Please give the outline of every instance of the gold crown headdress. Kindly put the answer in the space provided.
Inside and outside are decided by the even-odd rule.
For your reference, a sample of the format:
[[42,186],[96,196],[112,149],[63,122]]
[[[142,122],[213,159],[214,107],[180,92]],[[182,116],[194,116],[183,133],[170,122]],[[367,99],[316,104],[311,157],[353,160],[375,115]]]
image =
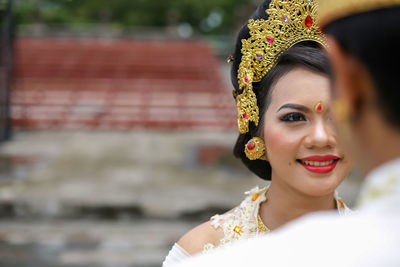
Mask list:
[[320,30],[317,23],[317,5],[314,0],[272,0],[266,12],[268,15],[268,19],[249,20],[248,25],[250,37],[247,39],[242,39],[242,57],[238,72],[238,78],[239,90],[241,94],[237,95],[236,100],[238,115],[238,127],[241,134],[245,133],[249,131],[249,122],[253,121],[257,127],[259,120],[259,110],[257,104],[257,99],[253,89],[252,83],[260,81],[276,64],[280,55],[286,50],[298,43],[302,41],[314,41],[324,45],[326,44],[324,36]]
[[319,0],[320,9],[319,12],[320,21],[320,25],[323,26],[337,19],[345,17],[354,14],[365,12],[372,10],[392,7],[400,5],[400,0]]

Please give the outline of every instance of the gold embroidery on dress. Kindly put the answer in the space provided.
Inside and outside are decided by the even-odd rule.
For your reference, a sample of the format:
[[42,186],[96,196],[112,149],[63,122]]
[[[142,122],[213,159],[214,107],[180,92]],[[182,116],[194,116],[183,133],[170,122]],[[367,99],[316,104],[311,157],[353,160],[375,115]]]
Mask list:
[[[223,230],[224,236],[216,246],[210,243],[206,244],[203,248],[203,252],[207,252],[207,251],[220,246],[240,240],[255,237],[260,234],[269,232],[271,231],[263,222],[259,213],[260,206],[266,199],[267,187],[261,189],[258,187],[253,188],[248,192],[246,192],[246,197],[239,206],[234,209],[233,212],[220,215],[214,215],[211,219],[211,224],[215,229],[219,228]],[[336,204],[339,215],[345,215],[351,212],[344,203],[338,196],[335,191],[334,197],[336,201]]]

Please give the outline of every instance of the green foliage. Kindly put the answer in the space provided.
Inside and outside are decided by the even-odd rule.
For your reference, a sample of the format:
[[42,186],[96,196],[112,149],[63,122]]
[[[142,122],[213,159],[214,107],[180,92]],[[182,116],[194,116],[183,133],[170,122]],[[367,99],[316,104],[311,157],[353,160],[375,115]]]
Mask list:
[[15,0],[15,12],[17,24],[42,23],[48,25],[60,24],[67,25],[101,23],[117,25],[122,28],[143,27],[162,27],[182,24],[189,25],[196,31],[202,33],[210,33],[214,34],[223,33],[229,33],[236,24],[238,10],[245,1],[234,0],[126,0]]

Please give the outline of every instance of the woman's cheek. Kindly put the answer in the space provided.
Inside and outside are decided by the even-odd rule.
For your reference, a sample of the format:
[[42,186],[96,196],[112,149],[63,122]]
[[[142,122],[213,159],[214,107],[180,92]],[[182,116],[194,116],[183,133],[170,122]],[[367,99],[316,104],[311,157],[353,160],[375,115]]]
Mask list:
[[272,147],[277,148],[280,150],[284,149],[287,150],[295,149],[297,147],[298,139],[299,139],[297,135],[293,132],[289,132],[285,129],[278,128],[276,129],[270,129],[266,132],[265,136],[266,144]]
[[281,130],[270,129],[265,135],[267,154],[269,158],[273,161],[279,160],[280,161],[284,160],[285,161],[293,159],[297,155],[296,146],[297,148],[296,141],[296,137],[291,134],[288,134]]

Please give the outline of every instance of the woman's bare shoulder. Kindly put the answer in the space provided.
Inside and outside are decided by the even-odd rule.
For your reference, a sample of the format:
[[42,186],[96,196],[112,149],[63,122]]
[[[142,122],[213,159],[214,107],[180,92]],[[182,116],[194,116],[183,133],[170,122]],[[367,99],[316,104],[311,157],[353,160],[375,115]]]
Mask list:
[[[211,244],[218,247],[220,241],[224,236],[224,230],[220,227],[214,227],[211,220],[210,220],[194,228],[181,237],[178,243],[183,249],[191,255],[198,253],[203,251],[205,244]],[[221,216],[228,214],[233,212],[235,208],[230,210]]]
[[216,246],[220,243],[219,242],[223,237],[223,230],[220,228],[215,229],[212,225],[210,220],[194,228],[181,237],[178,243],[185,251],[191,255],[198,254],[196,253],[202,252],[205,245],[210,243]]

